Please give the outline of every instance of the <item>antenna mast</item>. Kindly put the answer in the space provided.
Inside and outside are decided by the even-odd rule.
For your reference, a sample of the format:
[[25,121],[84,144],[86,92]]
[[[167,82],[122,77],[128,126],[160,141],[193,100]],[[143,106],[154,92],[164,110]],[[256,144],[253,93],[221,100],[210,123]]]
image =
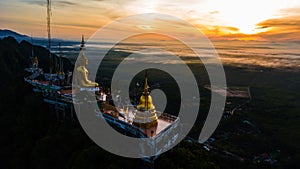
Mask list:
[[50,64],[50,74],[52,74],[52,65],[53,59],[51,53],[51,0],[47,0],[47,25],[48,41],[48,48],[49,52]]

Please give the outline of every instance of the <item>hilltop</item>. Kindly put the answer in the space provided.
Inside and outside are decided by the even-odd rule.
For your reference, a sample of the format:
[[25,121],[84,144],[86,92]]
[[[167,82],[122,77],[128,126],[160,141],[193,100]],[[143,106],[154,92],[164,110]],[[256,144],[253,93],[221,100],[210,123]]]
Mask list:
[[18,33],[11,30],[5,29],[0,29],[0,39],[10,36],[15,38],[17,41],[26,40],[30,40],[30,37],[29,36]]
[[[49,52],[46,48],[39,46],[33,45],[28,42],[24,40],[19,42],[14,38],[10,36],[0,39],[0,76],[5,79],[3,83],[0,84],[1,87],[17,80],[22,81],[24,76],[26,67],[30,67],[31,63],[32,52],[34,53],[34,57],[38,57],[39,61],[39,67],[43,68],[46,73],[49,69]],[[73,70],[73,66],[69,60],[63,57],[64,69],[65,72]],[[57,55],[53,54],[54,60],[57,61],[58,59]],[[21,35],[22,37],[26,37],[25,35]]]

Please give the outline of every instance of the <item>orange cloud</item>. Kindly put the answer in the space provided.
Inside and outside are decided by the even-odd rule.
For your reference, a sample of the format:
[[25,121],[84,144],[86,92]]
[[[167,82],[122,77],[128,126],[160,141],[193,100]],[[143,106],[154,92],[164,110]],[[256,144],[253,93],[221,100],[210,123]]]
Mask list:
[[200,25],[196,25],[199,29],[207,35],[210,39],[214,41],[223,40],[240,40],[247,41],[251,40],[262,41],[281,41],[279,42],[288,41],[300,41],[300,8],[295,8],[291,9],[282,11],[285,13],[289,13],[289,16],[279,18],[269,19],[259,23],[256,26],[258,27],[255,29],[267,29],[267,31],[261,33],[253,34],[246,34],[240,33],[238,28],[214,25],[215,26]]
[[267,40],[272,41],[299,41],[300,37],[300,15],[294,15],[296,16],[291,16],[283,18],[271,19],[264,21],[258,24],[257,26],[266,28],[270,28],[270,30],[266,32],[259,34],[261,37]]
[[[185,1],[169,0],[160,1],[156,0],[151,1],[133,0],[129,0],[125,2],[122,0],[89,0],[85,1],[75,0],[59,0],[53,1],[52,8],[52,31],[53,37],[66,38],[76,38],[82,34],[91,35],[98,29],[115,20],[120,17],[147,12],[152,10],[155,12],[168,14],[186,20],[197,27],[209,37],[214,40],[266,40],[270,41],[279,40],[285,40],[294,41],[300,38],[299,27],[300,19],[300,8],[294,7],[300,4],[298,1],[292,8],[286,9],[287,7],[276,1],[270,3],[268,7],[273,9],[271,10],[261,4],[267,4],[271,0],[264,2],[258,1],[246,1],[241,2],[234,0],[229,0],[225,2],[220,2],[216,0],[206,1],[208,0],[189,0]],[[0,22],[3,27],[28,34],[34,33],[39,36],[46,36],[46,13],[45,2],[30,0],[17,0],[14,4],[7,1],[0,2],[1,6],[0,15]],[[180,31],[182,26],[173,22],[174,26],[174,31]],[[275,15],[279,18],[272,19]],[[123,28],[115,28],[121,31]],[[251,31],[251,34],[243,34]],[[279,13],[274,10],[281,10]],[[158,27],[163,29],[163,26]]]
[[256,34],[251,34],[251,35],[240,33],[238,28],[225,26],[220,26],[216,25],[212,26],[202,25],[196,25],[201,31],[213,41],[218,41],[231,40],[229,41],[236,40],[241,40],[245,41],[254,40],[263,40]]

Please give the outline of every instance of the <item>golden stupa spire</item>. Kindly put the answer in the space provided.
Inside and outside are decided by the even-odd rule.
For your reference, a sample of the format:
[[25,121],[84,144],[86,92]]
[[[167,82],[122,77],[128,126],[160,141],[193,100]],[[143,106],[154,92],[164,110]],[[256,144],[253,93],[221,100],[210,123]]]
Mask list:
[[149,93],[148,88],[149,90],[148,81],[147,71],[146,69],[145,78],[144,90],[145,100],[145,105],[146,111],[148,108],[148,97]]
[[149,85],[148,87],[148,82],[147,69],[145,73],[145,78],[144,91],[148,91]]
[[152,99],[149,93],[148,79],[147,72],[146,70],[145,77],[144,90],[142,96],[140,97],[140,101],[138,105],[137,106],[138,109],[141,110],[145,111],[146,110],[151,110],[155,109],[155,107],[152,102]]

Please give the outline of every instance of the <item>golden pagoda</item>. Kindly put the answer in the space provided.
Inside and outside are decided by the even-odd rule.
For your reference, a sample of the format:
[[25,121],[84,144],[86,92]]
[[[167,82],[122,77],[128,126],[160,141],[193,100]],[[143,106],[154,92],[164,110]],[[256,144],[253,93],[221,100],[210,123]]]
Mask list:
[[134,119],[132,124],[140,128],[144,131],[147,136],[152,137],[156,135],[156,132],[158,124],[158,118],[156,112],[155,107],[152,102],[152,98],[149,93],[148,79],[147,75],[147,71],[146,70],[145,79],[144,90],[136,109]]

